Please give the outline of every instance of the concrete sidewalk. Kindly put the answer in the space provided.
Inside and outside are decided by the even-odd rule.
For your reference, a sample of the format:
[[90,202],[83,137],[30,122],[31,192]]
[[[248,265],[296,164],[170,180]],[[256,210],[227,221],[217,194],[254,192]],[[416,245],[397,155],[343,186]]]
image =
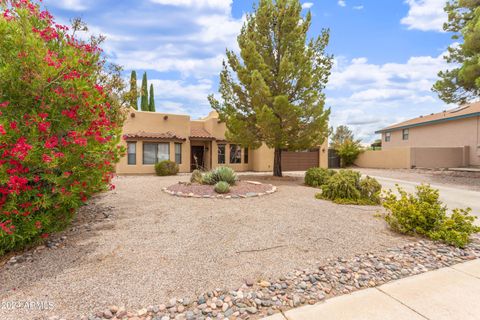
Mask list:
[[264,320],[318,320],[322,319],[349,320],[415,320],[419,319],[440,320],[469,320],[480,319],[480,259],[406,278],[386,284],[376,288],[371,288],[355,292],[350,294],[329,299],[322,303],[310,306],[305,306],[266,318]]

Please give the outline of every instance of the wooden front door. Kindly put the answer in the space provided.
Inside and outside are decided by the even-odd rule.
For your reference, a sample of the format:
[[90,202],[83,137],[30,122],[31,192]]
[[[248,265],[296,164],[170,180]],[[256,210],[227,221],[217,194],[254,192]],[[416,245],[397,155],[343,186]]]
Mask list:
[[196,170],[196,169],[203,170],[204,168],[204,147],[202,146],[191,146],[191,171]]

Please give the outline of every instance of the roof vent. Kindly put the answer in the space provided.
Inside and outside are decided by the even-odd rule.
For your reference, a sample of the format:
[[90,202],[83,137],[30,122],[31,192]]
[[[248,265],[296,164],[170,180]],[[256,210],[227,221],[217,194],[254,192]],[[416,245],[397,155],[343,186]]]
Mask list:
[[166,115],[162,118],[165,120],[168,120],[168,115]]

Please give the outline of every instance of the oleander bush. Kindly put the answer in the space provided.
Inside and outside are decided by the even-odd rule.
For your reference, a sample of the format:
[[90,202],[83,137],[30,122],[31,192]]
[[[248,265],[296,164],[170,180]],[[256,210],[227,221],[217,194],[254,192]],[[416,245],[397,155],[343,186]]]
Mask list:
[[201,171],[197,169],[193,171],[190,178],[190,182],[192,183],[196,183],[201,184],[203,176]]
[[20,1],[2,0],[0,4],[0,207],[0,255],[8,251],[20,249],[66,227],[73,218],[77,208],[87,201],[91,195],[109,188],[114,166],[123,150],[117,146],[120,139],[123,120],[121,97],[123,86],[120,69],[106,63],[99,47],[100,40],[93,38],[87,42],[78,39],[74,33],[85,27],[77,20],[72,30],[55,22],[51,14],[43,9],[35,1],[25,0]]
[[427,237],[433,240],[438,240],[459,247],[464,247],[469,243],[471,235],[480,231],[480,227],[473,225],[476,217],[471,215],[471,209],[456,209],[452,210],[452,214],[448,216],[448,209],[439,199],[439,191],[430,187],[429,185],[416,186],[416,192],[412,194],[406,192],[397,186],[399,196],[395,195],[391,190],[387,192],[382,205],[387,209],[388,213],[385,217],[386,222],[393,230],[403,234],[412,235],[419,235]]
[[155,170],[157,175],[160,176],[170,176],[175,175],[177,174],[179,170],[179,166],[173,161],[168,160],[164,160],[155,164]]
[[352,170],[340,170],[331,176],[324,185],[320,186],[323,192],[316,194],[316,198],[330,200],[336,203],[341,204],[374,205],[378,205],[380,202],[380,197],[381,185],[373,178],[367,177],[362,179],[360,173]]
[[215,184],[214,189],[216,193],[223,194],[228,193],[230,190],[230,185],[228,182],[224,181],[220,181]]
[[322,168],[315,167],[313,168],[309,168],[306,172],[304,181],[306,185],[314,187],[321,187],[322,185],[326,184],[329,178],[335,174],[334,170]]

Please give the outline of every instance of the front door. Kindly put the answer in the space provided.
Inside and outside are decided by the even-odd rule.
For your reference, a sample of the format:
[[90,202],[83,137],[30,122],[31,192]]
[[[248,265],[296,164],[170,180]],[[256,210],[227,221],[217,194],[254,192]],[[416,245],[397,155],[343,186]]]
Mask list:
[[191,146],[191,171],[195,170],[196,169],[203,170],[204,168],[204,147],[202,146]]

